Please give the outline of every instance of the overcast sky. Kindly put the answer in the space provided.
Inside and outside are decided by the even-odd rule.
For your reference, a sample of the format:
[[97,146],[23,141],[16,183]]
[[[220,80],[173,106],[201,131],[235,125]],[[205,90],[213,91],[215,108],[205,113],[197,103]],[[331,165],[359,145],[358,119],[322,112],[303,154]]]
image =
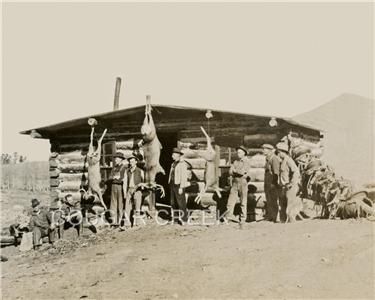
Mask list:
[[373,33],[374,20],[372,3],[346,4],[247,3],[225,4],[117,3],[13,4],[5,3],[3,7],[3,39],[2,152],[17,151],[28,156],[30,160],[47,160],[49,151],[48,143],[19,135],[18,131],[112,110],[115,76],[123,77],[120,99],[120,108],[145,104],[145,94],[151,94],[153,103],[182,105],[278,116],[290,116],[307,111],[344,93],[352,93],[374,99],[373,82]]

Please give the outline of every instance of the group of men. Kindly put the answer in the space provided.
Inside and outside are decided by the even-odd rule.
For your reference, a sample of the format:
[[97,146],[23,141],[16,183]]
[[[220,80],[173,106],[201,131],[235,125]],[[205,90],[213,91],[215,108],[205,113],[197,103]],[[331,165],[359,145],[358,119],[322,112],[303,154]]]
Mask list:
[[[116,152],[114,162],[108,182],[111,186],[110,203],[110,222],[112,226],[117,227],[121,230],[125,230],[126,226],[139,225],[145,220],[141,216],[141,206],[146,201],[149,205],[151,193],[146,187],[145,178],[143,170],[137,166],[139,159],[135,156],[126,158],[122,152]],[[297,201],[297,196],[300,178],[299,170],[293,159],[289,156],[288,145],[284,142],[276,144],[276,148],[266,143],[262,147],[266,158],[264,184],[264,188],[266,199],[266,219],[273,222],[287,222],[287,207]],[[249,220],[247,212],[248,202],[248,185],[251,180],[251,166],[246,147],[240,146],[236,148],[238,158],[232,164],[229,171],[231,178],[230,189],[225,217],[229,221],[244,223]],[[188,219],[186,192],[190,185],[189,178],[189,164],[182,159],[183,154],[180,149],[174,147],[172,155],[173,162],[170,169],[168,180],[170,191],[170,202],[172,211],[171,222],[178,222],[183,225],[187,223]],[[51,213],[40,209],[40,202],[36,199],[32,199],[32,205],[33,211],[30,222],[30,229],[33,233],[34,248],[38,248],[42,237],[49,236],[50,242],[53,243],[55,234],[59,229],[59,223],[55,215],[51,218]],[[238,221],[233,213],[236,203],[240,204],[241,210]],[[73,218],[78,216],[67,213],[65,217]],[[71,199],[65,199],[69,205]]]
[[[262,145],[263,151],[266,158],[264,184],[264,188],[266,199],[266,217],[268,221],[277,222],[279,214],[279,222],[286,222],[287,218],[287,207],[298,201],[297,196],[299,187],[300,175],[299,169],[294,161],[289,155],[288,145],[283,142],[277,144],[276,148],[269,144]],[[238,157],[231,166],[229,173],[232,178],[232,182],[228,201],[226,218],[230,221],[237,221],[234,215],[234,210],[235,204],[239,202],[241,207],[241,212],[239,218],[240,223],[245,223],[248,219],[247,209],[248,205],[248,183],[251,179],[250,172],[251,167],[246,147],[240,146],[236,148]]]
[[[141,208],[143,203],[147,203],[150,210],[154,209],[151,199],[151,192],[146,189],[143,170],[137,166],[138,160],[134,155],[127,159],[129,163],[129,167],[124,163],[125,159],[123,154],[120,152],[115,155],[115,164],[112,170],[109,181],[111,185],[111,195],[110,210],[113,215],[112,219],[114,225],[119,225],[121,230],[125,226],[131,225],[130,219],[130,215],[133,210],[134,214],[134,225],[139,225],[145,222],[141,216]],[[186,199],[185,195],[186,189],[190,184],[188,178],[188,166],[181,158],[183,154],[180,149],[174,147],[172,155],[173,162],[171,166],[168,181],[170,188],[170,201],[172,209],[178,213],[177,218],[183,224],[187,222],[188,216]],[[176,221],[172,215],[171,222]],[[124,219],[124,225],[121,223]]]
[[[150,193],[145,188],[145,178],[143,170],[137,166],[138,161],[139,159],[135,156],[125,158],[125,155],[121,152],[116,152],[114,160],[114,165],[111,171],[108,183],[111,185],[111,197],[109,210],[111,215],[110,219],[112,226],[118,226],[121,230],[125,230],[125,227],[131,225],[133,219],[134,221],[134,225],[141,225],[141,222],[145,222],[141,218],[141,212],[142,202],[147,201],[150,205]],[[133,216],[130,215],[133,211]],[[149,206],[152,210],[154,208]]]
[[276,149],[271,145],[267,144],[263,145],[263,151],[266,156],[265,175],[264,187],[266,199],[267,213],[267,219],[273,222],[277,222],[279,213],[280,222],[286,222],[288,217],[287,212],[288,205],[289,207],[295,206],[300,199],[298,199],[297,194],[299,190],[300,176],[299,169],[293,159],[289,156],[288,145],[283,142],[276,145]]

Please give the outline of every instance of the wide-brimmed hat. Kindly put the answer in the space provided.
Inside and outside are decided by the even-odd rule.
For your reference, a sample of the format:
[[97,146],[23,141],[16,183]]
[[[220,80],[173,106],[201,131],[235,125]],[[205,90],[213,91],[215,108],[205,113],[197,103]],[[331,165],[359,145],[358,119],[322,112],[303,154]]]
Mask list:
[[288,145],[285,143],[278,143],[276,146],[277,150],[282,151],[288,153],[289,149],[288,150]]
[[248,153],[247,148],[246,150],[245,146],[241,145],[237,147],[236,146],[236,150],[241,149],[243,152],[244,150],[245,155],[249,154]]
[[274,146],[270,144],[263,144],[261,147],[261,148],[266,149],[274,150]]
[[136,159],[134,160],[139,161],[139,158],[134,155],[132,155],[126,159],[130,162],[131,159]]
[[40,205],[40,201],[39,200],[34,198],[34,199],[31,200],[31,204],[32,208],[34,208],[39,205]]
[[116,152],[115,156],[113,157],[119,157],[117,158],[125,159],[125,155],[121,152]]
[[179,148],[175,147],[174,149],[173,147],[173,153],[177,153],[181,155],[183,155],[183,153]]

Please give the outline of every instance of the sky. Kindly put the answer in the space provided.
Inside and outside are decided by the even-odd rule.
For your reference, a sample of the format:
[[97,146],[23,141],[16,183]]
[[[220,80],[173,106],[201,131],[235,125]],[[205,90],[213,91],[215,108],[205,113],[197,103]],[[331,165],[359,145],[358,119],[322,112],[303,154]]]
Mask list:
[[3,3],[2,15],[2,153],[11,153],[17,151],[32,160],[48,160],[49,142],[20,135],[20,131],[112,110],[116,76],[122,77],[120,108],[143,105],[147,94],[152,95],[152,103],[199,107],[285,117],[290,117],[310,110],[344,93],[350,93],[373,99],[374,95],[374,12],[372,3],[252,3]]

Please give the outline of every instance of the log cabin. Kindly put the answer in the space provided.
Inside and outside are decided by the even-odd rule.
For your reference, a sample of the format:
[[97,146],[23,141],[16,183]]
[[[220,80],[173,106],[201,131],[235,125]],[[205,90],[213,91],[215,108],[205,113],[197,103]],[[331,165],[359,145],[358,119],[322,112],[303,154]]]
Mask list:
[[[220,153],[217,161],[220,177],[220,187],[228,189],[228,172],[230,164],[236,157],[235,146],[242,145],[248,148],[252,167],[251,185],[256,188],[256,197],[264,203],[263,187],[265,158],[261,150],[261,145],[265,143],[275,145],[287,136],[298,139],[316,152],[322,152],[322,141],[323,135],[320,130],[300,124],[290,119],[206,109],[160,105],[153,105],[152,113],[157,130],[158,137],[163,147],[160,160],[162,166],[168,174],[172,161],[172,149],[177,146],[182,149],[186,149],[192,145],[204,148],[206,140],[201,131],[200,126],[204,127],[215,143],[215,149]],[[97,139],[106,127],[108,131],[103,141],[101,161],[101,174],[103,180],[107,180],[114,161],[114,154],[118,151],[123,151],[126,156],[130,156],[134,150],[139,151],[137,144],[141,137],[140,129],[144,118],[145,106],[138,106],[72,120],[52,125],[24,131],[20,134],[30,135],[35,138],[48,139],[51,145],[49,162],[50,170],[50,182],[51,200],[71,193],[77,198],[81,197],[79,191],[87,182],[87,168],[86,155],[88,148],[91,129],[87,122],[89,118],[95,118],[98,122],[95,131]],[[188,151],[189,155],[184,158],[190,163],[194,179],[201,183],[204,178],[205,161]],[[157,202],[169,202],[167,176],[157,176],[157,182],[163,185],[167,193],[164,199],[157,199]],[[213,204],[212,195],[208,195],[201,203]]]

